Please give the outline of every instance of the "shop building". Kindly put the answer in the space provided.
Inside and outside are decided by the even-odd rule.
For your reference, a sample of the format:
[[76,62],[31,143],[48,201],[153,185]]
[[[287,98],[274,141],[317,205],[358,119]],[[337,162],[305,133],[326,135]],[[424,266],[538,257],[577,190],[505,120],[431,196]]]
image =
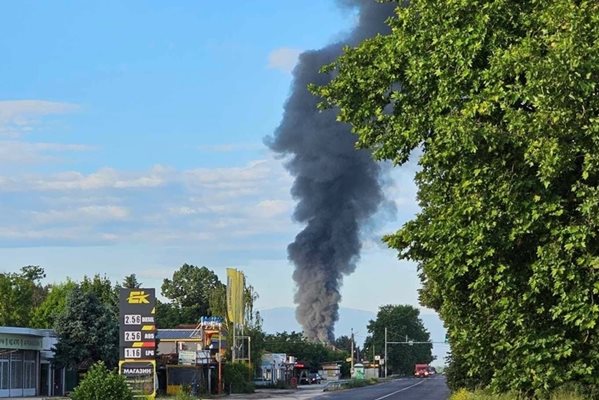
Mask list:
[[11,327],[0,327],[0,398],[5,398],[64,395],[64,369],[55,369],[52,363],[52,348],[58,340],[52,330]]

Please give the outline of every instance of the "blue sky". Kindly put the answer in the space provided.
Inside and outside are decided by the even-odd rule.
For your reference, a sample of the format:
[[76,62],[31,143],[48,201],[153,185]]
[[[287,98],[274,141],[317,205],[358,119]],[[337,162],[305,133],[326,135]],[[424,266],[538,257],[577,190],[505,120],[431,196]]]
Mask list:
[[[244,271],[259,294],[258,309],[293,305],[292,267],[286,259],[286,246],[302,228],[291,219],[294,202],[289,193],[292,180],[279,160],[261,143],[278,126],[292,78],[291,70],[300,51],[319,48],[340,38],[353,27],[355,12],[339,8],[334,1],[310,0],[266,0],[222,2],[192,1],[3,1],[0,16],[0,252],[2,271],[15,271],[23,265],[34,264],[46,267],[49,282],[101,273],[116,281],[133,272],[147,286],[160,288],[161,281],[185,262],[212,268],[224,279],[226,267],[234,266]],[[418,278],[415,265],[396,261],[395,253],[379,243],[380,234],[393,231],[417,211],[413,179],[414,164],[393,170],[387,192],[399,209],[394,219],[381,215],[375,229],[364,232],[364,251],[356,272],[344,280],[342,306],[374,311],[382,304],[417,303]]]

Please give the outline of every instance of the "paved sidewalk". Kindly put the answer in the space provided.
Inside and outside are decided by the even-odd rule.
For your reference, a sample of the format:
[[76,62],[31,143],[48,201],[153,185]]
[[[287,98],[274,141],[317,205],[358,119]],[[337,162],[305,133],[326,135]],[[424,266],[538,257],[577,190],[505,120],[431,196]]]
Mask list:
[[314,398],[317,396],[324,394],[322,386],[319,388],[305,388],[295,390],[291,389],[257,389],[255,393],[251,394],[234,394],[224,397],[224,399],[239,399],[248,400],[259,399],[282,400],[306,400]]
[[[280,400],[308,400],[320,395],[324,394],[322,386],[318,388],[283,389],[257,389],[253,394],[232,394],[219,397],[224,400],[230,399],[241,400],[255,400],[259,399]],[[22,400],[70,400],[66,397],[27,397],[18,399]]]

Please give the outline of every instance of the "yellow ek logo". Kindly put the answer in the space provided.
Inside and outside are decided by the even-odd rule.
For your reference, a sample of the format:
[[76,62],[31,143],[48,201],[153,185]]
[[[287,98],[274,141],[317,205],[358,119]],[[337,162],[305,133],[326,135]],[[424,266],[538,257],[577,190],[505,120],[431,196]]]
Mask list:
[[131,291],[129,295],[127,300],[129,304],[149,304],[149,299],[148,301],[149,294],[147,294],[143,291]]

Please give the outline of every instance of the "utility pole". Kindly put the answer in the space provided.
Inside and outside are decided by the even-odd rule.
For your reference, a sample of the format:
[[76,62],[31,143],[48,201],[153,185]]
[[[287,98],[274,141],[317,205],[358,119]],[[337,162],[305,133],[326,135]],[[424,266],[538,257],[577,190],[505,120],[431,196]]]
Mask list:
[[354,366],[354,339],[353,328],[351,328],[351,365],[350,374],[353,374]]
[[231,347],[231,351],[232,363],[235,363],[236,359],[236,324],[233,320],[232,326],[233,324],[233,342]]
[[220,394],[222,393],[222,355],[221,351],[222,347],[222,327],[223,326],[219,325],[219,333],[218,354],[218,388],[217,393]]
[[385,345],[384,354],[385,352],[384,359],[384,373],[385,379],[387,376],[387,366],[388,362],[387,351],[387,327],[385,327]]

